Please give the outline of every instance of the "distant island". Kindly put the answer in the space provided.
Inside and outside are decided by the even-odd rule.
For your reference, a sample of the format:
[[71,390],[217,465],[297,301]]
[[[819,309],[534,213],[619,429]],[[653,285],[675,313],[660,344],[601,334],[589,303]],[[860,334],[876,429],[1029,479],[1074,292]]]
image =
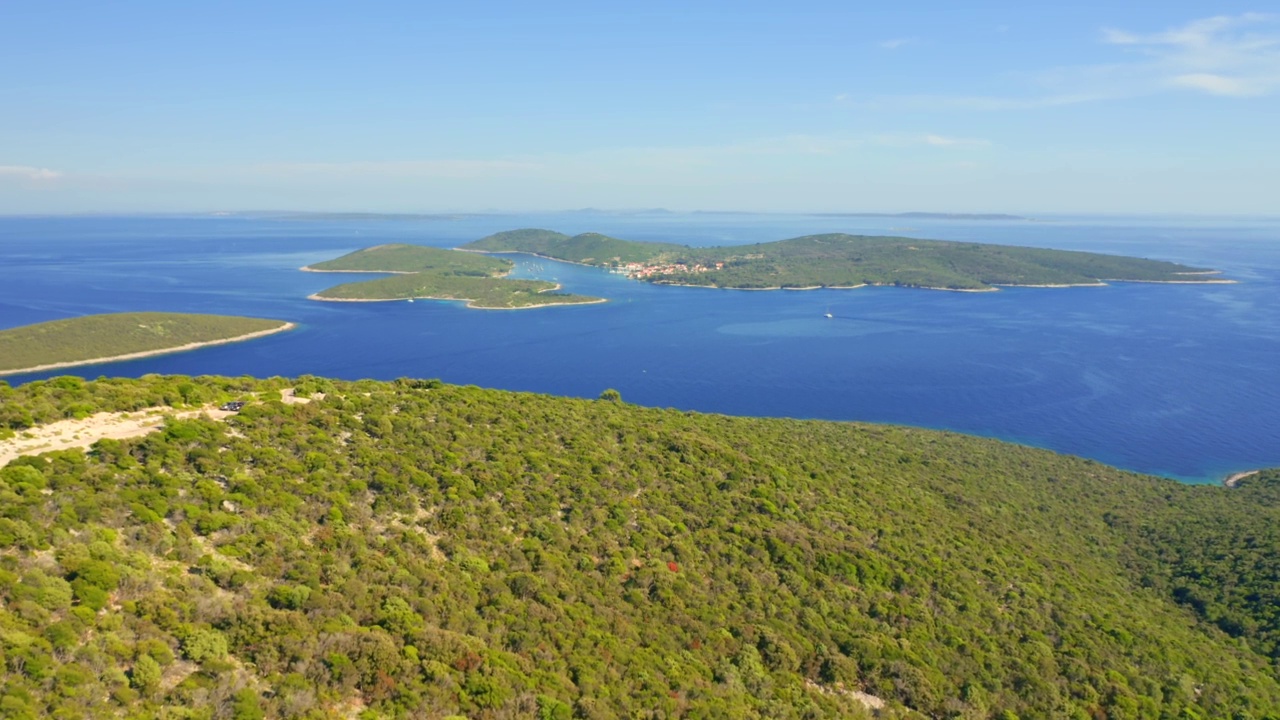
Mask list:
[[338,285],[309,296],[313,300],[344,302],[369,302],[424,299],[465,301],[470,309],[521,309],[550,306],[601,303],[606,299],[557,292],[559,284],[538,280],[523,280],[507,278],[514,265],[511,261],[462,251],[406,244],[386,244],[363,249],[338,258],[301,268],[309,272],[367,272],[391,274],[391,277]]
[[207,346],[248,340],[292,329],[295,324],[278,320],[231,316],[153,312],[124,313],[91,315],[28,325],[0,331],[0,375],[29,373],[83,365],[133,359],[191,350]]
[[829,213],[815,213],[814,215],[820,217],[856,217],[879,218],[926,219],[951,220],[1002,221],[1027,221],[1031,218],[1016,215],[997,213],[948,213],[912,211],[910,212],[891,213],[857,212],[841,213],[837,212]]
[[573,236],[544,229],[522,229],[497,233],[464,245],[460,249],[484,252],[521,252],[557,260],[608,268],[632,278],[654,283],[736,289],[789,289],[850,288],[872,285],[963,291],[994,291],[1000,286],[1059,287],[1104,285],[1107,281],[1177,283],[1230,283],[1234,281],[1211,277],[1218,271],[1162,261],[1085,252],[900,237],[823,234],[750,245],[698,248],[675,244],[629,241],[592,232]]

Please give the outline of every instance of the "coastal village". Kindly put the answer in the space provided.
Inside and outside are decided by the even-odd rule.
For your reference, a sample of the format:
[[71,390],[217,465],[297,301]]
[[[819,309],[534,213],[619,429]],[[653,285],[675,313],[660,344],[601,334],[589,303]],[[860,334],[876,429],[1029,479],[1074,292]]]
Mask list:
[[657,265],[648,265],[637,262],[629,262],[619,266],[611,271],[617,273],[624,274],[631,279],[643,279],[656,276],[693,273],[702,273],[722,269],[726,263],[716,262],[712,264],[704,264],[700,263],[688,264],[681,262]]

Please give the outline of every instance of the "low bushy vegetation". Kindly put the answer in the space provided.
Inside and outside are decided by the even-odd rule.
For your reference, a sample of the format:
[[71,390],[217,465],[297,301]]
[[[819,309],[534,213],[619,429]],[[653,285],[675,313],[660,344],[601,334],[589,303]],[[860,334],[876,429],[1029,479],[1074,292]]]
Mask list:
[[396,244],[378,246],[357,251],[337,259],[309,266],[309,270],[398,273],[390,277],[343,284],[319,292],[313,297],[323,300],[384,300],[422,298],[468,301],[469,308],[505,309],[602,302],[600,298],[554,292],[559,288],[555,283],[537,280],[519,280],[502,277],[514,267],[511,261],[474,253],[412,245]]
[[[0,710],[8,718],[168,717],[771,718],[867,717],[866,696],[884,700],[883,718],[1264,718],[1280,705],[1280,685],[1269,657],[1275,550],[1276,476],[1260,475],[1240,491],[1177,484],[1035,449],[934,431],[858,424],[726,417],[637,407],[606,391],[599,400],[567,399],[406,380],[391,382],[146,376],[139,380],[56,379],[0,390],[8,427],[89,411],[250,400],[228,421],[173,420],[151,436],[13,461],[0,472]],[[278,390],[291,384],[307,404],[282,404]],[[1216,585],[1197,605],[1182,588]],[[1256,545],[1240,557],[1224,542]]]
[[609,267],[630,263],[700,265],[710,269],[698,272],[667,272],[644,276],[646,281],[731,288],[812,287],[846,287],[867,284],[954,289],[990,289],[998,285],[1050,285],[1095,284],[1105,280],[1152,281],[1205,281],[1200,269],[1169,262],[1101,254],[975,243],[841,234],[816,235],[760,244],[703,248],[622,240],[590,232],[572,237],[551,231],[530,229],[502,232],[462,246],[488,252],[526,252],[569,261]]

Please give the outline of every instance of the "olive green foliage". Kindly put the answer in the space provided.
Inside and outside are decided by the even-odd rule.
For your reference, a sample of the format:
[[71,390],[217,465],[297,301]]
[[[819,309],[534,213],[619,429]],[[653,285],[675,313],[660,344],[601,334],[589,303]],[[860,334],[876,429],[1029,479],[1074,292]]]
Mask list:
[[1180,492],[1133,512],[1131,508],[1118,509],[1107,516],[1109,522],[1138,538],[1133,546],[1137,556],[1132,563],[1147,583],[1162,590],[1232,636],[1245,638],[1257,651],[1270,657],[1280,668],[1280,551],[1280,471],[1268,470],[1246,479],[1238,487],[1197,490],[1197,503],[1185,503]]
[[1168,262],[1101,254],[975,243],[837,234],[815,235],[762,244],[703,248],[620,240],[596,234],[571,237],[536,229],[499,233],[463,246],[472,250],[529,252],[569,261],[608,266],[629,262],[725,265],[702,272],[659,274],[644,278],[652,282],[699,285],[725,288],[846,287],[867,284],[954,289],[989,289],[997,285],[1047,285],[1094,284],[1104,280],[1161,281],[1196,281],[1200,269]]
[[284,322],[277,320],[229,316],[148,312],[93,315],[34,324],[0,331],[0,374],[47,364],[84,362],[136,353],[172,349],[188,344],[222,340],[281,327]]
[[504,274],[511,269],[512,263],[508,260],[441,248],[408,244],[385,244],[355,251],[335,259],[310,265],[305,269],[321,271],[372,272],[410,272],[439,271],[457,275],[486,277]]
[[513,264],[509,260],[489,257],[481,254],[413,245],[395,244],[378,246],[357,251],[337,259],[309,266],[311,270],[402,273],[387,278],[343,284],[318,292],[315,297],[334,300],[379,300],[425,298],[469,301],[467,306],[478,308],[515,308],[600,302],[599,298],[554,292],[559,286],[550,282],[535,280],[518,280],[499,277],[511,271]]
[[[80,419],[97,412],[127,412],[156,407],[188,408],[251,398],[255,392],[276,393],[290,385],[283,379],[260,380],[251,378],[204,378],[197,380],[182,376],[147,375],[140,379],[105,378],[90,382],[75,376],[63,376],[30,383],[14,388],[0,380],[0,435],[65,419]],[[303,377],[306,386],[323,385],[323,381]]]
[[[61,379],[0,390],[0,405],[41,417],[100,400],[103,410],[190,386],[190,394],[269,397],[287,382],[303,397],[326,393],[307,405],[255,402],[225,422],[177,419],[150,436],[16,460],[0,471],[0,531],[7,533],[0,559],[0,713],[7,717],[284,717],[791,718],[867,717],[854,690],[886,700],[885,718],[1265,718],[1280,705],[1280,684],[1265,654],[1233,638],[1153,578],[1153,552],[1169,546],[1143,513],[1186,514],[1205,526],[1277,503],[1272,495],[1180,485],[1038,450],[940,432],[858,424],[735,418],[403,380],[393,382],[149,377],[65,387]],[[1251,617],[1248,588],[1266,586],[1214,555],[1238,588],[1220,601]],[[1275,536],[1258,534],[1259,554],[1276,555]]]
[[662,243],[637,242],[617,239],[597,233],[587,233],[571,236],[549,230],[531,229],[522,229],[497,233],[462,246],[466,249],[488,252],[523,252],[576,263],[609,266],[631,262],[649,262],[668,254],[680,254],[690,251],[686,246]]
[[600,302],[600,298],[564,293],[554,292],[558,287],[555,283],[537,280],[456,276],[431,273],[417,273],[335,286],[318,293],[318,297],[330,299],[393,299],[424,298],[468,301],[468,307],[496,309]]

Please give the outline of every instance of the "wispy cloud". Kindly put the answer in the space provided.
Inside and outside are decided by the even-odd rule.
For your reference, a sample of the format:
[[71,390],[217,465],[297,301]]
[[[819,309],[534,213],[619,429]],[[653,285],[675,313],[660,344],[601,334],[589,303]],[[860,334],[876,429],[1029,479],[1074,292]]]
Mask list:
[[938,147],[982,146],[990,145],[989,141],[981,139],[948,137],[932,134],[927,134],[923,137],[925,144]]
[[56,180],[64,175],[62,173],[51,169],[28,166],[8,165],[0,165],[0,179],[5,177],[36,181],[49,181]]
[[1111,27],[1100,29],[1100,44],[1119,50],[1122,56],[1112,62],[1058,67],[1009,75],[1023,87],[1006,95],[959,95],[923,94],[888,96],[857,102],[847,94],[836,95],[836,101],[880,109],[952,110],[997,111],[1034,109],[1174,92],[1198,92],[1218,96],[1243,98],[1263,96],[1280,91],[1280,15],[1247,13],[1239,15],[1203,18],[1157,32],[1145,33]]
[[899,38],[894,38],[882,41],[877,45],[881,48],[889,50],[895,50],[919,42],[918,38],[910,37],[903,37]]
[[885,132],[873,134],[836,134],[814,135],[799,134],[775,137],[768,137],[727,144],[681,147],[631,148],[619,151],[624,154],[651,159],[661,163],[675,161],[710,163],[734,157],[767,156],[799,157],[808,156],[833,156],[868,148],[949,148],[990,146],[990,141],[984,139],[957,137],[931,133],[909,132]]
[[375,177],[386,178],[420,178],[471,179],[524,174],[539,167],[536,162],[496,159],[441,159],[437,160],[406,161],[305,162],[261,164],[251,167],[251,173],[261,176],[281,178],[300,178],[313,177],[318,179]]
[[893,147],[899,147],[922,146],[938,148],[985,147],[991,144],[989,140],[976,138],[953,137],[930,133],[896,133],[894,134],[883,134],[875,136],[874,140],[877,145]]
[[1103,41],[1109,44],[1127,47],[1142,58],[1130,66],[1138,74],[1169,88],[1185,88],[1217,95],[1241,97],[1262,96],[1280,88],[1280,27],[1274,14],[1246,13],[1234,16],[1217,16],[1196,20],[1182,26],[1151,34],[1141,34],[1113,28],[1103,29]]

